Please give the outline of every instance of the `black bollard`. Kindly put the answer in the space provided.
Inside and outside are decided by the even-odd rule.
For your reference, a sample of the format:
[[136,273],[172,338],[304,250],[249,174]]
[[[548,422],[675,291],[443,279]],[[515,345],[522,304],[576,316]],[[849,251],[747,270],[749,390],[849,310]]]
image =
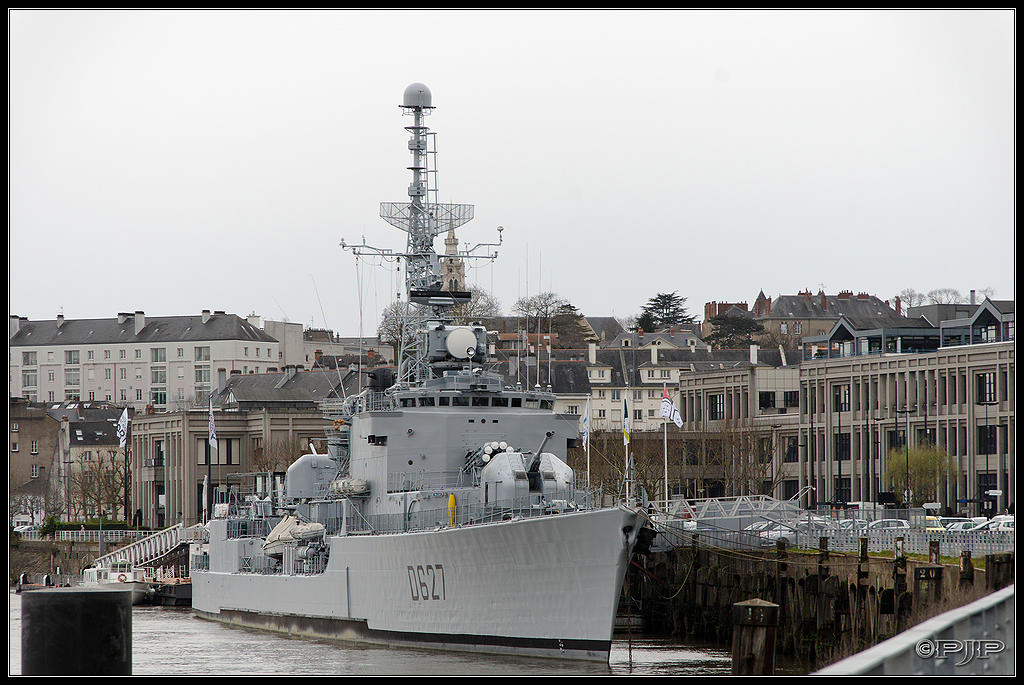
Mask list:
[[47,588],[24,593],[22,597],[22,675],[130,675],[132,654],[131,637],[132,595],[131,591],[75,588]]

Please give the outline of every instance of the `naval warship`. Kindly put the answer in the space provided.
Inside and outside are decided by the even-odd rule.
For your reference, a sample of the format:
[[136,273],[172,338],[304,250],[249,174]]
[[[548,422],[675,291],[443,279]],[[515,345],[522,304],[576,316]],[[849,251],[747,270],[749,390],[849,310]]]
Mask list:
[[216,505],[203,535],[190,549],[193,610],[198,616],[231,624],[314,638],[395,646],[597,661],[608,660],[618,602],[628,563],[643,529],[642,509],[623,499],[603,507],[580,475],[567,465],[567,453],[579,437],[578,416],[557,414],[551,391],[511,384],[489,367],[488,331],[482,325],[454,325],[450,310],[470,295],[444,286],[433,238],[472,219],[472,205],[438,203],[430,183],[432,145],[425,118],[433,108],[430,90],[418,82],[407,87],[400,110],[410,118],[411,181],[408,202],[381,204],[382,218],[408,233],[405,253],[395,255],[364,244],[341,246],[358,254],[389,254],[405,261],[407,294],[402,321],[410,340],[395,368],[373,370],[362,392],[324,404],[331,420],[326,449],[300,456],[281,477],[255,473],[249,494]]

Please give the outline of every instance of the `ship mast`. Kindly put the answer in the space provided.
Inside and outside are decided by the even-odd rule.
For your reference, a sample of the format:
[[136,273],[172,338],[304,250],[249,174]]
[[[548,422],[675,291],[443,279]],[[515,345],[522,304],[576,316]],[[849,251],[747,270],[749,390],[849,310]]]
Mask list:
[[[451,356],[454,340],[461,344],[468,338],[463,334],[453,338],[446,312],[453,306],[470,300],[470,292],[446,290],[442,278],[439,257],[434,248],[434,240],[439,234],[457,229],[473,218],[474,205],[438,203],[437,198],[434,137],[423,122],[433,109],[431,92],[424,84],[414,83],[406,88],[401,107],[403,114],[412,117],[413,123],[405,128],[411,135],[408,145],[412,158],[409,168],[412,174],[407,202],[382,202],[379,214],[391,225],[407,233],[406,253],[400,254],[363,244],[355,246],[340,244],[357,254],[371,254],[405,258],[407,299],[401,319],[402,338],[405,349],[400,365],[398,384],[405,387],[422,384],[434,376],[433,367],[441,356]],[[453,356],[467,361],[474,356],[465,346]],[[462,258],[482,256],[489,259],[496,257],[496,252],[480,255],[464,252],[457,255]],[[495,244],[480,244],[472,249],[491,247]]]

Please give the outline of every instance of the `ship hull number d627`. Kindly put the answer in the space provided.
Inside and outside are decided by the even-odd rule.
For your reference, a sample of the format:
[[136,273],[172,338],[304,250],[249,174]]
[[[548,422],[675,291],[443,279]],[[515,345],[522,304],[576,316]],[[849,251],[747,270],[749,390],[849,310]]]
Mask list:
[[427,565],[407,566],[407,572],[409,580],[412,601],[423,601],[446,600],[443,565],[439,564]]

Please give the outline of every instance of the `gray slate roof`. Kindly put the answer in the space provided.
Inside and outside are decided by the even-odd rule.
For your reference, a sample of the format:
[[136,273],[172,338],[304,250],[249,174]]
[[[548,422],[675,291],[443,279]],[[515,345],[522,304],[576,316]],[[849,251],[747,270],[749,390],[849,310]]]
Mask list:
[[312,371],[284,372],[256,374],[234,374],[230,376],[225,387],[214,395],[213,402],[216,407],[248,408],[272,406],[309,409],[316,408],[319,402],[329,399],[335,399],[358,392],[359,374],[355,372],[331,370],[318,369]]
[[134,315],[102,319],[73,319],[37,321],[23,320],[19,322],[19,329],[10,339],[9,346],[81,345],[94,344],[165,343],[219,340],[249,340],[257,342],[278,342],[273,338],[238,315],[218,312],[210,314],[209,318],[204,324],[202,315],[189,316],[145,317],[145,325],[136,335]]

